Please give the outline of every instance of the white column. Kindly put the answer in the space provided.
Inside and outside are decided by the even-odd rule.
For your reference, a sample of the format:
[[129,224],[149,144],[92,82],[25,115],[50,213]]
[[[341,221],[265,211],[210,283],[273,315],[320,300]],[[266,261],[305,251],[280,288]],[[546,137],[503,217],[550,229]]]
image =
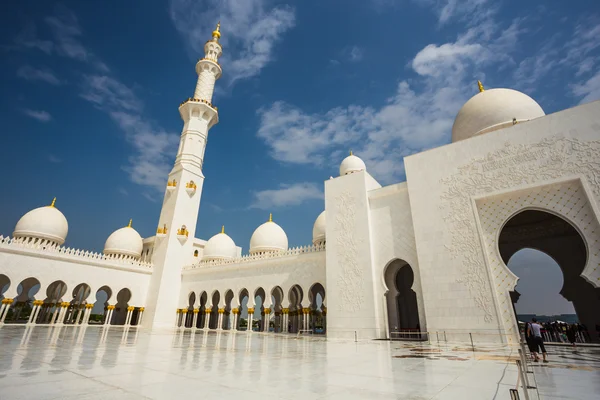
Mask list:
[[32,311],[31,311],[29,319],[27,324],[32,324],[34,320],[34,317],[39,307],[38,303],[37,305],[36,303],[33,307]]
[[181,326],[183,328],[185,328],[187,317],[187,309],[182,309]]
[[224,310],[225,309],[221,308],[218,311],[218,317],[217,330],[221,331],[222,329],[223,320]]
[[268,311],[269,311],[268,313],[266,312],[267,310],[266,309],[264,315],[263,328],[263,332],[267,333],[269,332],[270,314],[270,309]]
[[5,303],[7,304],[3,304],[3,313],[0,313],[1,317],[0,318],[0,323],[4,323],[6,317],[9,311],[10,307],[10,303]]
[[234,331],[237,331],[239,329],[237,328],[239,321],[239,309],[235,309],[238,310],[234,313],[233,314],[233,320],[232,327]]
[[249,306],[248,311],[248,319],[247,323],[248,323],[247,327],[247,331],[249,332],[253,332],[252,325],[253,320],[254,308],[250,308]]
[[61,325],[64,324],[64,320],[66,315],[67,309],[68,311],[68,306],[62,306],[62,307],[59,313],[58,318],[57,324]]
[[105,321],[105,325],[111,325],[112,316],[114,309],[115,308],[110,308],[112,309],[107,310],[106,320]]
[[194,314],[192,324],[192,329],[196,329],[197,327],[197,320],[199,311],[198,309],[194,309]]
[[3,319],[3,315],[7,305],[3,302],[0,306],[0,323],[2,323]]
[[92,307],[87,307],[87,305],[86,304],[85,312],[83,318],[81,322],[82,325],[88,325],[89,320],[91,313]]
[[179,324],[180,312],[182,310],[178,309],[177,308],[176,314],[175,325],[174,323],[175,327],[178,327]]
[[61,303],[57,303],[55,306],[55,312],[52,316],[52,319],[51,324],[54,325],[56,324],[62,311],[62,305]]
[[137,326],[141,326],[143,319],[143,317],[145,309],[144,307],[141,307],[139,311],[139,316]]
[[205,318],[204,322],[203,327],[204,330],[208,329],[209,322],[210,316],[210,311],[209,309],[205,309]]
[[41,311],[43,304],[43,302],[41,301],[37,308],[37,309],[34,316],[31,322],[35,324]]
[[124,326],[128,326],[129,325],[129,321],[131,313],[131,311],[128,306],[126,316],[126,320],[125,318]]

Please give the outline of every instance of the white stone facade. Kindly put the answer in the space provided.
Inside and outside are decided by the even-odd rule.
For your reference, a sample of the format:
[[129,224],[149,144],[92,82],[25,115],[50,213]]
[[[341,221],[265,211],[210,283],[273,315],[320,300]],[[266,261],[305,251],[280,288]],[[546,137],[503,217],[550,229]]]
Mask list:
[[[222,73],[218,60],[222,53],[218,28],[205,46],[206,56],[197,63],[198,82],[194,96],[179,107],[184,126],[174,167],[170,174],[156,234],[143,240],[130,225],[111,234],[103,255],[60,247],[66,238],[69,224],[54,204],[31,211],[17,224],[16,239],[0,236],[0,323],[33,301],[30,323],[87,323],[96,291],[107,287],[112,295],[104,306],[104,323],[135,324],[149,328],[242,329],[242,316],[250,331],[254,320],[261,320],[257,330],[285,333],[324,330],[332,338],[372,339],[402,337],[422,339],[443,333],[445,340],[514,343],[519,335],[513,308],[517,277],[506,266],[507,259],[522,247],[536,247],[550,254],[561,266],[566,280],[561,294],[573,302],[579,316],[588,326],[600,325],[600,222],[600,101],[548,115],[529,97],[510,90],[482,90],[462,108],[453,131],[454,143],[404,158],[407,181],[382,187],[368,172],[368,165],[352,154],[341,162],[340,176],[325,181],[325,209],[314,225],[312,245],[289,249],[285,231],[270,218],[255,230],[246,256],[223,230],[207,241],[194,237],[204,177],[202,167],[209,129],[218,122],[218,109],[211,103],[214,85]],[[33,298],[19,289],[19,282],[40,286]],[[115,298],[125,288],[130,295],[119,300]],[[38,318],[36,312],[42,306],[47,317]]]

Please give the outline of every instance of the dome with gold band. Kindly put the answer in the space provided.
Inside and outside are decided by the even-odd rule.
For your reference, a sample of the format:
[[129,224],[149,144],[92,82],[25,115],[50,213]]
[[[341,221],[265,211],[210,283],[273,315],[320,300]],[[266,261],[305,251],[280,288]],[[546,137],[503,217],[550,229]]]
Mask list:
[[49,206],[40,207],[30,211],[20,218],[15,227],[13,237],[25,240],[39,240],[46,241],[52,244],[58,245],[62,245],[65,241],[68,231],[68,222],[64,215],[55,207],[56,197]]
[[352,151],[350,151],[350,155],[344,159],[340,165],[340,176],[346,175],[360,171],[366,171],[366,166],[362,159],[354,155]]
[[278,252],[287,250],[288,246],[288,239],[284,230],[272,220],[272,214],[270,214],[269,221],[261,225],[256,229],[251,237],[249,253],[251,254],[267,252]]
[[132,222],[130,219],[128,226],[118,229],[109,236],[105,243],[104,250],[104,254],[120,258],[129,258],[138,259],[141,255],[143,247],[143,240],[137,231],[132,228]]
[[204,248],[202,260],[204,261],[227,260],[235,258],[237,254],[237,248],[235,243],[231,237],[226,234],[223,225],[221,232],[215,235],[208,240]]
[[326,239],[326,211],[323,211],[317,218],[313,226],[313,245],[321,245],[325,243]]
[[464,104],[456,116],[452,130],[452,143],[511,126],[518,123],[527,121],[544,116],[544,111],[537,102],[527,95],[515,90],[502,88],[486,90],[478,80],[479,92]]

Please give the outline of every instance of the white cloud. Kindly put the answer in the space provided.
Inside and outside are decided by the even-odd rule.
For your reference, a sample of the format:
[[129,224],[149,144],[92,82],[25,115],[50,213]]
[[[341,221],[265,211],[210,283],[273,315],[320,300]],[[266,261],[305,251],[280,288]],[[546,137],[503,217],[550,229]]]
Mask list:
[[26,26],[24,30],[15,38],[15,45],[16,49],[38,49],[49,55],[55,53],[69,58],[88,63],[97,70],[105,73],[109,71],[109,67],[83,45],[80,39],[82,35],[82,31],[77,17],[73,12],[63,5],[59,5],[55,7],[54,14],[43,19],[52,33],[54,40],[42,40],[37,37],[36,27],[33,23]]
[[464,68],[467,66],[465,61],[478,59],[474,56],[481,54],[484,50],[482,45],[478,44],[462,44],[458,43],[448,43],[438,46],[434,44],[430,44],[421,50],[414,58],[412,62],[412,67],[417,74],[424,76],[429,76],[438,77],[449,72],[453,74],[462,73]]
[[50,161],[52,163],[62,163],[62,159],[59,158],[52,154],[49,154],[48,157],[48,161]]
[[136,112],[140,112],[142,108],[142,103],[131,89],[111,76],[105,75],[86,75],[84,78],[83,92],[79,95],[85,99],[102,108],[122,110]]
[[28,116],[41,122],[49,122],[52,118],[51,114],[45,111],[41,110],[22,109],[23,113]]
[[[577,88],[589,80],[594,83],[592,75],[600,59],[598,52],[600,48],[600,41],[596,38],[600,37],[600,20],[596,17],[587,17],[576,22],[571,35],[566,37],[561,33],[556,33],[537,46],[535,51],[519,63],[513,75],[515,80],[520,86],[532,91],[540,87],[540,83],[550,81],[555,74],[572,74],[574,79],[581,81],[577,84],[571,86]],[[583,89],[573,90],[573,94],[580,93],[588,93]]]
[[57,6],[55,10],[55,16],[45,17],[45,21],[53,32],[55,39],[55,48],[62,55],[82,61],[88,61],[88,52],[78,39],[81,34],[81,30],[77,18],[73,12],[63,6]]
[[293,8],[286,6],[269,7],[266,0],[212,0],[201,2],[190,0],[170,0],[170,15],[175,26],[186,41],[194,56],[201,58],[204,54],[203,45],[211,37],[211,33],[217,21],[221,20],[221,42],[224,48],[223,65],[227,65],[225,77],[228,77],[230,83],[257,75],[267,64],[273,60],[273,49],[284,33],[293,27],[295,23],[295,13]]
[[[459,108],[468,98],[476,93],[476,76],[483,79],[481,72],[484,67],[495,61],[507,59],[507,54],[515,45],[520,31],[514,23],[504,29],[486,20],[480,25],[471,27],[454,42],[437,45],[433,44],[426,46],[416,54],[410,65],[420,78],[411,81],[405,80],[399,82],[395,92],[383,107],[377,108],[359,105],[334,108],[324,113],[309,114],[284,102],[276,102],[259,110],[260,124],[257,134],[270,148],[270,155],[280,162],[336,167],[350,148],[365,161],[368,171],[383,183],[389,183],[402,178],[404,173],[402,158],[407,155],[449,142],[452,124]],[[484,36],[490,39],[483,41]]]
[[363,58],[364,54],[364,50],[361,48],[357,46],[352,46],[349,51],[349,57],[350,61],[355,62],[361,61]]
[[253,201],[249,208],[254,208],[266,210],[270,210],[276,208],[298,205],[310,200],[323,199],[323,192],[315,183],[303,182],[304,183],[287,184],[283,184],[277,189],[272,189],[254,192],[252,193],[253,197]]
[[412,0],[417,3],[430,8],[438,15],[439,24],[444,24],[454,19],[461,20],[469,20],[477,22],[487,17],[492,10],[492,8],[487,0]]
[[17,70],[17,76],[30,81],[42,81],[54,85],[60,85],[61,83],[59,79],[55,76],[53,72],[48,69],[39,69],[32,67],[28,65],[24,65]]
[[54,44],[48,40],[41,40],[37,38],[36,29],[35,24],[31,23],[26,25],[22,32],[15,38],[15,44],[17,49],[37,49],[47,54],[51,54],[54,48]]
[[600,71],[599,71],[586,81],[580,84],[573,85],[572,88],[573,94],[578,97],[582,97],[579,103],[581,104],[586,103],[597,100],[600,100]]
[[110,116],[126,134],[126,138],[133,146],[135,150],[134,154],[129,157],[129,164],[123,167],[129,174],[132,181],[140,185],[152,187],[159,192],[163,192],[168,174],[173,164],[174,156],[179,140],[179,136],[173,133],[166,132],[159,127],[155,127],[139,114],[116,111],[110,111]]

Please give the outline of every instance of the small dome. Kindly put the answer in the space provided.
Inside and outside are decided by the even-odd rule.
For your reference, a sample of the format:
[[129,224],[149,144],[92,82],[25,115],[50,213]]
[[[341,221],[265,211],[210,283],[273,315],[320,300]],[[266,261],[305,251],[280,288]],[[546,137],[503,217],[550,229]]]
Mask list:
[[354,155],[350,151],[350,155],[343,160],[340,166],[340,176],[342,176],[356,172],[361,171],[366,171],[366,167],[364,162],[358,157]]
[[268,252],[285,251],[288,247],[288,239],[284,230],[277,224],[272,221],[272,216],[270,216],[269,221],[259,226],[254,232],[250,241],[250,247],[249,254]]
[[515,90],[502,88],[485,90],[480,85],[480,92],[465,103],[458,113],[452,129],[452,143],[485,133],[511,126],[515,123],[528,121],[545,115],[543,110],[536,101],[527,95]]
[[54,199],[51,205],[34,209],[25,214],[18,222],[13,233],[14,238],[26,238],[47,240],[58,245],[62,245],[66,238],[68,231],[68,223],[65,217],[54,205],[56,199]]
[[324,210],[317,218],[313,226],[313,245],[319,245],[325,243],[326,237],[326,213]]
[[126,227],[118,229],[109,236],[105,243],[104,250],[104,254],[108,255],[123,256],[135,258],[139,258],[141,255],[143,247],[143,240],[137,231],[131,227],[131,220],[130,224]]
[[237,253],[237,249],[235,243],[224,231],[224,226],[220,234],[215,235],[208,240],[204,248],[203,260],[215,260],[232,259],[236,257]]

